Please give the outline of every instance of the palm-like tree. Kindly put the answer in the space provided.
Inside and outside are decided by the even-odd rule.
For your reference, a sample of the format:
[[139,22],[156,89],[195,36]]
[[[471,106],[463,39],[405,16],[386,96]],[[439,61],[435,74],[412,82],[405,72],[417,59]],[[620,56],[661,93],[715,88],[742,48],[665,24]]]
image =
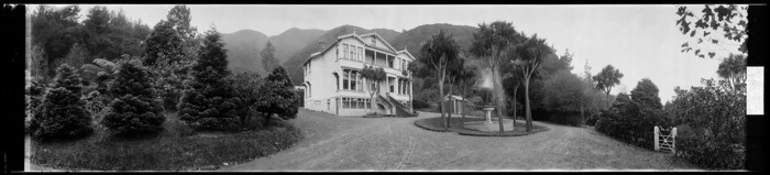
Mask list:
[[739,55],[731,54],[729,57],[725,58],[719,66],[717,71],[718,75],[726,80],[726,87],[730,90],[735,93],[741,93],[745,92],[745,82],[747,77],[746,72],[746,59],[744,55]]
[[612,88],[616,85],[620,83],[620,80],[624,75],[621,73],[611,65],[606,65],[608,66],[604,67],[600,73],[593,77],[593,80],[597,82],[596,84],[596,88],[604,91],[606,95],[607,101],[607,105],[609,108],[610,103],[609,102],[609,94]]
[[447,121],[445,117],[445,113],[443,105],[444,89],[444,83],[447,78],[448,68],[454,67],[459,57],[459,48],[452,36],[440,30],[439,33],[431,37],[421,49],[421,58],[417,60],[429,68],[433,70],[434,74],[438,76],[439,93],[442,100],[440,99],[441,117],[444,121],[444,128],[448,129]]
[[485,66],[492,71],[493,84],[496,100],[496,105],[498,109],[497,113],[500,126],[500,132],[503,132],[502,117],[504,98],[503,92],[501,87],[499,71],[502,58],[506,53],[513,50],[512,47],[521,41],[520,34],[516,31],[510,22],[502,21],[498,21],[488,24],[479,24],[479,30],[473,36],[473,41],[470,52],[479,58],[485,61]]
[[522,77],[524,81],[525,95],[525,105],[526,127],[527,132],[531,131],[532,125],[531,107],[529,97],[529,83],[532,76],[538,70],[542,63],[544,58],[549,55],[554,53],[554,51],[551,47],[547,45],[545,39],[538,38],[536,34],[535,34],[520,45],[521,46],[516,47],[516,52],[518,56],[513,60],[513,64],[522,72]]

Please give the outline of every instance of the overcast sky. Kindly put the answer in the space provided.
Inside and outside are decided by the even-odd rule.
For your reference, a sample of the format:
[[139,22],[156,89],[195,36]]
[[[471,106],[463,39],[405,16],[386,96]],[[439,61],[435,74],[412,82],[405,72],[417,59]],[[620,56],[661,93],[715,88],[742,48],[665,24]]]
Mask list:
[[[700,79],[715,77],[719,61],[715,59],[701,59],[689,53],[680,53],[680,45],[688,39],[680,34],[674,22],[677,18],[675,5],[519,5],[332,5],[190,5],[192,17],[192,25],[198,27],[199,31],[204,31],[214,24],[220,32],[229,33],[244,29],[250,29],[259,31],[269,36],[276,35],[292,27],[304,29],[319,29],[326,30],[346,24],[369,28],[386,28],[398,31],[408,30],[423,24],[446,23],[460,25],[476,26],[478,23],[504,20],[512,22],[515,28],[528,34],[536,33],[554,46],[560,55],[567,49],[574,54],[574,73],[583,72],[583,67],[587,59],[592,69],[592,73],[596,74],[606,65],[611,64],[625,75],[621,80],[621,84],[613,89],[612,94],[631,91],[642,78],[649,78],[658,86],[663,104],[675,94],[673,90],[676,85],[685,88],[695,85],[700,87]],[[107,5],[108,9],[117,10],[122,9],[128,17],[140,20],[151,27],[165,17],[173,5]],[[81,19],[85,18],[85,13],[95,5],[81,5]],[[699,11],[703,6],[695,6],[695,11]]]

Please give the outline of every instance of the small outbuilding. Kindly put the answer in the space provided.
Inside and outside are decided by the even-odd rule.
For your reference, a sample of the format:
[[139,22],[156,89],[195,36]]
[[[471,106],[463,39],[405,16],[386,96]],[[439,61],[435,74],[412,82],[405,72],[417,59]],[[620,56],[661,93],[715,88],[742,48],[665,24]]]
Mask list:
[[462,97],[457,95],[448,95],[444,97],[444,106],[447,107],[447,112],[454,114],[462,114],[464,108],[463,107],[465,101],[467,100]]

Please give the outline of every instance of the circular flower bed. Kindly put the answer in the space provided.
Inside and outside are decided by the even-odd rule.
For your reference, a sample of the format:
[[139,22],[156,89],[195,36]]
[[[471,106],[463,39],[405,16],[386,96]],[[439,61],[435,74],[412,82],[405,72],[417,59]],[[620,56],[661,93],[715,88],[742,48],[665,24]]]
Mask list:
[[[488,132],[469,129],[463,127],[463,122],[467,122],[472,121],[483,121],[483,118],[467,118],[463,121],[461,117],[456,117],[450,118],[450,126],[447,131],[443,127],[441,117],[435,117],[431,118],[426,118],[414,121],[414,124],[419,127],[427,130],[439,132],[455,132],[462,135],[481,136],[497,136],[501,137],[520,136],[545,131],[549,129],[545,127],[538,125],[533,124],[532,131],[526,132],[525,124],[520,121],[516,121],[514,130],[501,133],[497,131],[492,132]],[[511,127],[510,125],[506,125],[503,127],[507,128]]]

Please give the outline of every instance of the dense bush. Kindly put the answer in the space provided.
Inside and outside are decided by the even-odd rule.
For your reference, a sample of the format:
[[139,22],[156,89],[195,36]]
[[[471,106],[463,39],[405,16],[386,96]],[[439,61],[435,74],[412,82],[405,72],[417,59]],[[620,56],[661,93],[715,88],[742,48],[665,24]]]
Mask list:
[[305,94],[304,90],[300,89],[297,89],[294,91],[297,97],[298,97],[297,104],[298,107],[304,107],[304,100]]
[[745,146],[742,144],[723,142],[716,142],[710,141],[697,137],[687,135],[683,135],[676,139],[677,156],[690,162],[707,168],[716,169],[743,169],[746,161],[746,154]]
[[107,105],[101,101],[101,93],[98,92],[100,91],[92,91],[87,94],[81,97],[85,104],[85,108],[92,117],[106,107]]
[[605,113],[610,112],[607,110],[602,110],[598,112],[588,116],[586,120],[586,124],[591,126],[595,126],[595,125],[599,119],[600,120],[604,114]]
[[266,78],[264,84],[258,89],[261,95],[256,104],[256,108],[262,115],[264,120],[263,122],[263,126],[267,125],[269,121],[272,117],[276,115],[283,120],[296,118],[298,111],[297,100],[302,97],[297,96],[293,91],[293,87],[290,79],[283,68],[279,66],[280,67],[274,69]]
[[262,94],[258,90],[262,83],[262,79],[260,75],[256,73],[241,73],[228,76],[228,81],[232,82],[236,95],[240,98],[240,102],[237,109],[239,118],[241,124],[249,123],[249,120],[254,116],[260,115],[256,108],[255,104]]
[[581,110],[582,101],[586,96],[584,92],[588,86],[578,77],[568,71],[559,71],[552,77],[544,81],[544,88],[545,96],[542,102],[549,111],[570,112],[580,112]]
[[593,88],[590,80],[581,78],[576,75],[571,73],[567,70],[563,70],[555,73],[550,77],[544,80],[542,92],[544,92],[542,102],[543,106],[548,110],[549,116],[549,120],[559,123],[573,125],[582,125],[588,116],[597,113],[597,111],[603,108],[606,100],[605,95]]
[[582,118],[581,117],[580,112],[550,112],[549,117],[549,121],[559,124],[573,126],[580,126],[584,123]]
[[610,112],[604,113],[602,117],[595,122],[595,129],[598,131],[616,139],[638,146],[650,149],[654,149],[654,139],[653,126],[659,126],[666,128],[670,127],[669,125],[665,125],[665,117],[659,116],[655,116],[652,114],[643,115],[643,117],[633,117],[620,115],[616,112]]
[[74,72],[74,68],[64,63],[57,69],[53,87],[46,91],[41,105],[31,120],[30,126],[30,130],[32,138],[38,140],[63,139],[80,137],[90,135],[93,131],[90,125],[91,119],[84,107],[84,103],[80,98],[81,80]]
[[47,88],[46,84],[41,80],[43,79],[36,78],[31,80],[25,89],[25,95],[27,99],[26,110],[29,116],[33,116],[34,114],[38,112],[38,108],[42,102],[43,100],[43,96]]
[[678,107],[673,109],[682,125],[690,128],[689,132],[683,132],[681,137],[677,139],[678,156],[688,160],[693,163],[701,165],[709,168],[724,169],[740,169],[744,168],[745,156],[745,125],[746,95],[741,93],[736,93],[725,88],[717,86],[713,80],[702,80],[706,87],[693,87],[689,90],[675,89],[677,95],[671,104]]
[[177,106],[180,120],[184,121],[197,130],[229,130],[238,129],[238,106],[240,99],[236,96],[234,88],[225,79],[230,73],[227,67],[226,51],[221,40],[221,35],[215,30],[211,30],[206,33],[203,45],[199,53],[198,58],[191,68],[191,73],[192,79],[185,82],[188,88],[184,90]]
[[29,84],[26,85],[25,90],[25,100],[26,104],[25,109],[26,114],[25,117],[25,133],[29,132],[30,123],[31,117],[40,112],[39,106],[42,104],[43,98],[44,93],[47,88],[40,78],[35,78],[31,80],[30,79]]
[[155,133],[163,130],[163,123],[166,119],[161,113],[163,110],[159,102],[154,99],[155,91],[152,82],[152,78],[145,68],[131,63],[121,63],[118,72],[108,85],[108,91],[113,95],[117,97],[109,104],[109,110],[101,123],[117,135],[131,136],[141,134]]
[[427,102],[423,100],[419,99],[413,99],[413,108],[416,109],[420,109],[429,108],[430,106],[431,105]]
[[670,128],[673,123],[666,115],[662,108],[659,101],[657,87],[648,79],[643,79],[632,92],[631,97],[623,93],[618,95],[616,101],[608,111],[603,112],[599,119],[595,122],[595,129],[607,135],[625,142],[646,148],[653,149],[654,145],[654,136],[653,129],[655,125],[664,128]]

